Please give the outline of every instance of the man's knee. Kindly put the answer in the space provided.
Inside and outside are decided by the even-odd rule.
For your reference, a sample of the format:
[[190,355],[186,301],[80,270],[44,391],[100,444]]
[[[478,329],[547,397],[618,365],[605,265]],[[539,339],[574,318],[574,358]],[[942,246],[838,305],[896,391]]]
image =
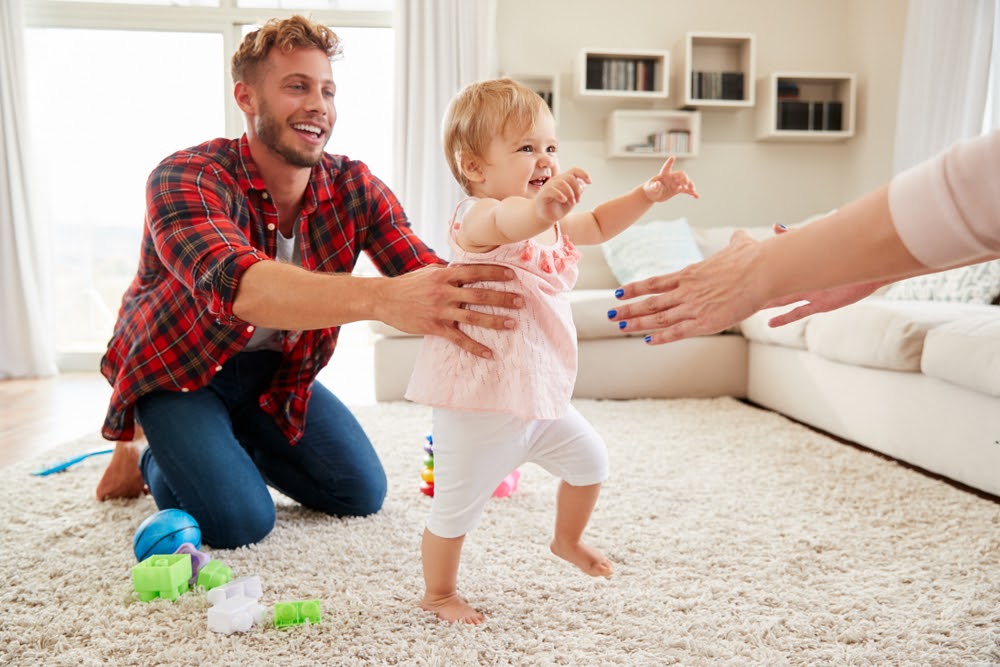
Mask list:
[[214,548],[236,548],[260,542],[273,530],[275,523],[275,507],[269,497],[267,501],[233,503],[225,507],[213,509],[211,516],[202,526],[202,541]]

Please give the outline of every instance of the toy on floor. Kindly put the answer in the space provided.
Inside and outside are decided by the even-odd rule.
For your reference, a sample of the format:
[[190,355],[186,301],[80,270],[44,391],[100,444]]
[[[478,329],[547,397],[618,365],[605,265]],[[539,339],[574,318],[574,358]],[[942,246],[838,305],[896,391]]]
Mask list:
[[194,545],[189,542],[185,542],[175,550],[175,554],[185,553],[191,556],[192,570],[192,575],[189,581],[190,586],[195,586],[199,572],[211,559],[210,556],[198,550]]
[[78,463],[94,456],[109,454],[113,452],[114,448],[103,448],[92,450],[70,458],[32,473],[34,476],[46,476],[57,472],[61,472]]
[[229,635],[235,632],[248,632],[253,625],[262,625],[266,609],[258,603],[262,593],[262,586],[258,576],[239,578],[207,592],[207,599],[212,605],[208,612],[208,630]]
[[138,593],[140,601],[147,602],[155,598],[164,598],[173,601],[188,590],[191,576],[191,558],[189,554],[173,554],[167,555],[157,554],[144,559],[132,567],[133,588]]
[[190,514],[178,509],[168,509],[159,511],[148,517],[139,525],[133,539],[133,548],[137,561],[142,561],[152,555],[173,555],[183,543],[191,543],[196,550],[201,546],[201,532],[198,523]]
[[[430,497],[434,497],[434,471],[433,438],[429,433],[425,437],[424,452],[425,450],[424,465],[420,474],[421,480],[419,488],[422,493]],[[516,491],[521,474],[519,470],[515,469],[504,478],[491,495],[498,498],[509,497]]]
[[298,625],[302,625],[306,623],[317,624],[321,622],[320,600],[308,600],[281,602],[275,603],[273,621],[275,627],[280,628]]

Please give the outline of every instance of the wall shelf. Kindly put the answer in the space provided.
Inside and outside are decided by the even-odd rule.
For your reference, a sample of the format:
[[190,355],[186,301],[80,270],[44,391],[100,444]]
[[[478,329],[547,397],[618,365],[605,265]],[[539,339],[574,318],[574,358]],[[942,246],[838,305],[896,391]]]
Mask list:
[[760,79],[757,84],[759,104],[757,109],[758,141],[843,141],[855,134],[856,76],[849,73],[777,72]]
[[752,33],[688,32],[682,46],[683,59],[678,65],[675,85],[682,94],[680,105],[686,108],[725,107],[752,107],[755,102],[755,37]]
[[662,160],[671,155],[680,158],[697,157],[700,145],[701,120],[699,112],[675,110],[632,110],[620,109],[611,112],[607,119],[606,128],[607,156],[613,158],[657,158]]
[[599,96],[620,98],[663,99],[669,97],[669,83],[670,61],[669,51],[659,50],[588,49],[579,52],[576,69],[576,94],[580,96]]

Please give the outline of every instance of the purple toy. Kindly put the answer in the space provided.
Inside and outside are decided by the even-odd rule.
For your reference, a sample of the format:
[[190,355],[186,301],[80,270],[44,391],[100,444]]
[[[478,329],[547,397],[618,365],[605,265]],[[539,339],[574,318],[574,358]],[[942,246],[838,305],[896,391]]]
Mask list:
[[194,586],[197,581],[198,574],[202,567],[210,561],[211,557],[200,551],[190,542],[185,542],[180,545],[175,552],[175,554],[185,553],[191,555],[192,575],[188,584]]

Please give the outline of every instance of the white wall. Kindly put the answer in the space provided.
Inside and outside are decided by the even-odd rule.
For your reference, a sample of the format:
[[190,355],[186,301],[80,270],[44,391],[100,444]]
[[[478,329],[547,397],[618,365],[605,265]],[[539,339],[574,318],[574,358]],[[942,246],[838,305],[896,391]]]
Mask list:
[[755,109],[702,109],[701,154],[678,163],[695,181],[702,199],[679,198],[653,209],[647,218],[687,217],[694,226],[787,224],[837,206],[881,184],[891,176],[892,147],[906,0],[560,0],[499,0],[497,22],[500,72],[507,73],[559,74],[561,93],[559,103],[560,160],[563,167],[581,166],[590,172],[595,184],[587,190],[584,205],[591,205],[641,183],[661,166],[656,159],[605,159],[604,119],[613,108],[676,108],[678,93],[672,87],[671,98],[661,102],[576,98],[573,70],[576,54],[583,48],[669,49],[674,63],[682,59],[684,34],[689,31],[751,32],[756,35],[757,77],[776,71],[855,72],[858,78],[857,135],[843,143],[775,143],[755,141]]

